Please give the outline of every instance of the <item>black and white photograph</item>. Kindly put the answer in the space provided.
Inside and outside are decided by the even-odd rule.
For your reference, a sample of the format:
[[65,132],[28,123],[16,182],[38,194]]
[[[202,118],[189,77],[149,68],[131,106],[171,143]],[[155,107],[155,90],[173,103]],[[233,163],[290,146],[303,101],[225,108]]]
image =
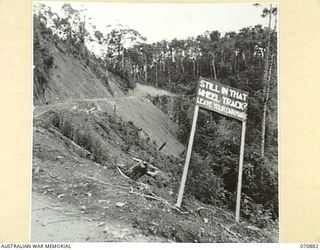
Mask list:
[[277,4],[228,3],[129,3],[35,1],[32,6],[33,32],[32,68],[33,94],[31,225],[31,242],[113,242],[216,243],[279,243],[279,161],[278,120],[279,114],[278,83],[278,8]]

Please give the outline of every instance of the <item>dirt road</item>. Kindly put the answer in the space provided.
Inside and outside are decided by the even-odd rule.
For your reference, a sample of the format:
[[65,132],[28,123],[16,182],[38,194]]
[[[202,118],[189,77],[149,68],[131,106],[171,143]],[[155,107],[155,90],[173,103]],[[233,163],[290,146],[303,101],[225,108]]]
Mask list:
[[153,237],[147,237],[139,233],[137,230],[127,226],[119,221],[115,221],[111,219],[107,221],[102,221],[97,218],[90,217],[90,215],[85,214],[82,210],[77,208],[72,205],[56,201],[50,200],[46,197],[33,192],[32,197],[32,216],[31,241],[36,242],[83,242],[87,241],[102,242],[124,241],[139,242],[165,242],[165,239]]
[[184,151],[184,147],[177,139],[178,125],[171,120],[168,115],[165,114],[152,103],[147,96],[160,96],[162,95],[171,96],[175,95],[164,90],[163,90],[148,86],[138,84],[134,91],[133,91],[126,96],[103,98],[95,98],[67,100],[62,100],[59,102],[36,106],[33,113],[33,118],[36,119],[51,110],[58,109],[78,110],[89,113],[98,111],[111,113],[115,113],[126,121],[131,121],[139,128],[143,130],[143,135],[145,138],[149,138],[159,146],[166,142],[166,147],[162,149],[162,153],[169,155],[179,155]]
[[150,96],[175,96],[174,94],[162,89],[158,89],[154,87],[150,86],[144,85],[137,83],[137,87],[126,96],[113,97],[99,98],[85,98],[79,99],[63,100],[52,103],[45,105],[39,105],[34,108],[33,114],[33,118],[36,118],[52,109],[56,108],[60,108],[67,107],[73,104],[73,103],[82,102],[107,102],[120,100],[125,99],[133,99]]

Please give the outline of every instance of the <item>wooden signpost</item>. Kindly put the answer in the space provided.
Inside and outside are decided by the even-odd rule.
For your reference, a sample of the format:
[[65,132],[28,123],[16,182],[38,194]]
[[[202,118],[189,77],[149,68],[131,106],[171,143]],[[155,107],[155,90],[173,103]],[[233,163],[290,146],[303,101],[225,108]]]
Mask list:
[[176,206],[180,207],[181,205],[188,171],[196,127],[199,109],[199,107],[225,115],[236,119],[242,121],[242,127],[240,151],[239,162],[239,169],[237,190],[236,207],[235,217],[238,223],[240,219],[240,206],[242,182],[243,163],[245,139],[246,123],[247,115],[248,97],[249,93],[220,83],[216,81],[209,80],[204,78],[200,78],[197,90],[196,104],[195,107],[192,125],[183,173]]

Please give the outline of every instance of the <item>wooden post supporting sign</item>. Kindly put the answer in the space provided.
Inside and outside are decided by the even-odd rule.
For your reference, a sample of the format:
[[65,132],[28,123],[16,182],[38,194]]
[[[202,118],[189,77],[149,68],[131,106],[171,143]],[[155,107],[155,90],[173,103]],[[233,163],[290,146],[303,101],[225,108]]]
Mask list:
[[244,151],[245,139],[246,125],[246,121],[243,121],[242,124],[241,140],[240,151],[239,163],[238,174],[237,194],[236,203],[236,211],[235,213],[236,217],[236,221],[239,222],[240,218],[240,205],[241,197],[242,181],[243,165]]
[[197,104],[195,107],[194,113],[192,126],[190,136],[189,141],[186,158],[180,187],[177,201],[176,206],[179,207],[181,206],[184,190],[189,166],[192,149],[193,144],[194,136],[196,129],[197,119],[199,110],[199,106]]

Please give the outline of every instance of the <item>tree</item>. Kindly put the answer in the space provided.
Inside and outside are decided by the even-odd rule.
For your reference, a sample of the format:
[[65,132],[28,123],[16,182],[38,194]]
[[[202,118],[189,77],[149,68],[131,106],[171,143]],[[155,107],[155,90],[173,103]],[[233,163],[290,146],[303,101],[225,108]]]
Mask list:
[[62,10],[65,15],[66,19],[66,21],[70,24],[69,35],[74,39],[76,43],[79,43],[84,46],[85,44],[85,39],[88,35],[89,34],[85,28],[86,24],[86,18],[85,13],[86,9],[82,9],[78,10],[73,8],[70,4],[65,4],[62,6]]
[[264,98],[263,99],[263,110],[261,126],[261,156],[264,157],[265,153],[265,148],[266,126],[266,122],[268,103],[269,100],[270,84],[272,72],[272,69],[274,65],[275,55],[271,53],[270,49],[271,45],[271,26],[272,16],[276,16],[277,12],[277,8],[272,8],[272,4],[270,4],[270,6],[269,10],[265,8],[262,15],[264,17],[268,16],[269,20],[268,30],[268,34],[266,52],[264,64],[264,69],[263,86],[264,84],[263,94]]
[[107,35],[108,43],[108,47],[110,51],[109,53],[112,57],[116,52],[118,60],[119,61],[121,61],[121,66],[123,70],[125,66],[125,53],[126,47],[130,47],[134,44],[138,44],[146,40],[138,31],[124,27],[120,25],[119,27],[112,29],[110,33]]

